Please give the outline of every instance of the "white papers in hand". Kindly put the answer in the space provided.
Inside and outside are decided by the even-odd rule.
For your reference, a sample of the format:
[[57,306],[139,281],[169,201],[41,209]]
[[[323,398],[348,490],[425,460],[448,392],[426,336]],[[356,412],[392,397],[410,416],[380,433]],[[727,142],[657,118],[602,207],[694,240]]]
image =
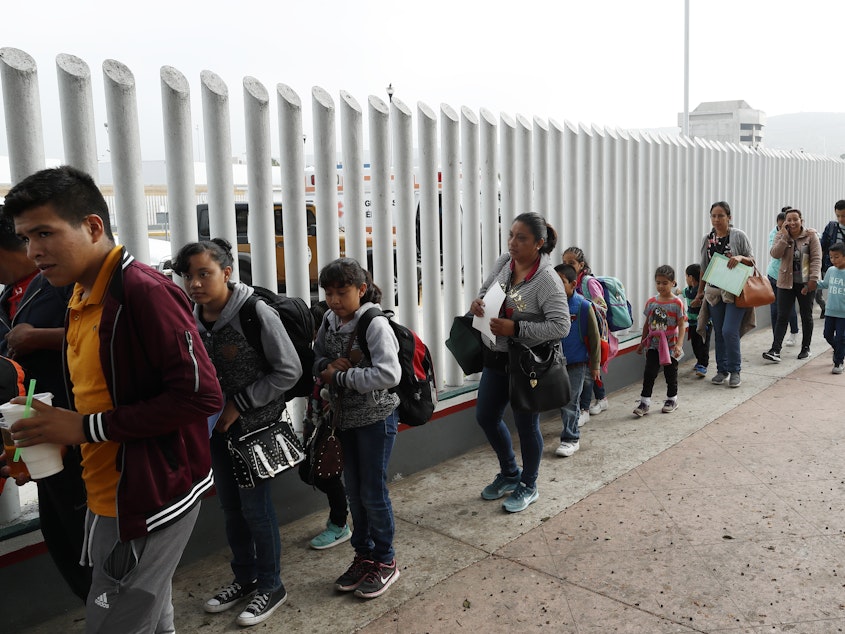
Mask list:
[[499,283],[493,283],[483,299],[484,303],[484,317],[473,316],[472,326],[476,329],[493,344],[495,344],[495,337],[490,328],[490,323],[491,319],[498,317],[502,304],[506,297],[504,292]]

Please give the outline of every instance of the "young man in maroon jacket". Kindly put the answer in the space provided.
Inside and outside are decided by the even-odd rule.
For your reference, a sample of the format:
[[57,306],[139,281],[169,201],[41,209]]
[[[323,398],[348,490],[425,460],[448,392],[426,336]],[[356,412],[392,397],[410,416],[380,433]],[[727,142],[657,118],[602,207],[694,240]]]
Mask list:
[[209,452],[207,417],[222,408],[222,398],[215,371],[200,341],[187,298],[176,285],[114,244],[106,202],[89,175],[66,166],[37,172],[14,186],[6,196],[4,212],[14,219],[16,233],[27,242],[27,253],[51,285],[75,284],[66,316],[63,361],[70,410],[33,403],[37,415],[17,422],[12,428],[14,439],[23,447],[47,442],[65,445],[82,444],[83,474],[88,495],[85,554],[94,576],[86,607],[86,624],[88,632],[174,632],[171,579],[198,516],[200,498],[213,485]]

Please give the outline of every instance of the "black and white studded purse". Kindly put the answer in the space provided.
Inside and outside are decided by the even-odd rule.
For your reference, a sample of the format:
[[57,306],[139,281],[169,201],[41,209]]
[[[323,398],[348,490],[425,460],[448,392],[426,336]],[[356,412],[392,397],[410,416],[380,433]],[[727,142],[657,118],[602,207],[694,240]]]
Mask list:
[[259,480],[271,478],[299,464],[305,457],[305,450],[291,425],[285,410],[278,421],[246,432],[242,429],[240,420],[236,421],[227,432],[227,441],[229,453],[233,464],[235,480],[241,488],[253,488]]

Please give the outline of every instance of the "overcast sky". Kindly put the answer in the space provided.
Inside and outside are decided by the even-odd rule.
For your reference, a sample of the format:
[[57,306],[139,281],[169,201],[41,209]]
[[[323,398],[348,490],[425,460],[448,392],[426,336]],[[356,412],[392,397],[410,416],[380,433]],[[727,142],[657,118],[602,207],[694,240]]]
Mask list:
[[[99,0],[45,0],[27,1],[4,1],[0,46],[18,48],[32,55],[38,66],[47,157],[62,158],[55,60],[59,53],[74,54],[88,63],[93,76],[100,155],[106,147],[102,62],[115,58],[134,72],[141,115],[142,155],[145,160],[162,159],[160,68],[167,64],[180,70],[190,82],[195,123],[201,124],[200,72],[211,69],[227,83],[231,102],[234,155],[243,154],[243,77],[254,76],[271,92],[274,154],[278,153],[274,92],[278,82],[291,86],[302,98],[305,130],[310,138],[311,87],[322,86],[338,101],[339,90],[348,90],[364,108],[371,93],[387,100],[385,87],[392,82],[396,96],[413,109],[422,101],[436,110],[441,103],[505,113],[624,128],[674,127],[683,105],[683,36],[684,0],[425,0],[417,3],[392,0],[318,0],[313,2],[253,0],[147,0],[129,3]],[[845,3],[840,0],[691,0],[690,109],[702,101],[742,99],[771,116],[796,112],[842,112],[843,108],[841,35],[845,21]],[[0,131],[0,154],[7,154],[5,120]]]

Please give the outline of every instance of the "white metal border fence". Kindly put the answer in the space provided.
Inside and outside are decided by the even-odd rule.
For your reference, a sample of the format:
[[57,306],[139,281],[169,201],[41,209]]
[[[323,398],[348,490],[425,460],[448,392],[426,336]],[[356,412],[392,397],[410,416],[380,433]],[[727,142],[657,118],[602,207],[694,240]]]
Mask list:
[[[768,236],[777,212],[785,203],[804,210],[808,225],[820,228],[832,215],[833,202],[845,196],[845,161],[795,152],[750,148],[711,141],[557,122],[550,118],[515,116],[441,105],[437,112],[422,102],[414,110],[396,98],[389,105],[374,95],[367,98],[367,124],[372,192],[372,242],[374,277],[384,292],[384,305],[397,311],[399,319],[421,333],[433,352],[441,384],[460,385],[464,378],[442,343],[452,316],[463,313],[497,255],[506,247],[507,227],[518,212],[539,211],[560,233],[555,261],[569,244],[582,247],[594,271],[622,278],[636,311],[652,291],[652,271],[662,263],[674,265],[682,284],[684,266],[699,259],[700,240],[709,227],[709,204],[722,199],[732,204],[734,224],[748,233],[759,262],[765,266]],[[341,90],[338,104],[325,89],[315,86],[311,95],[315,165],[318,263],[320,267],[338,255],[337,193],[337,138],[345,167],[346,253],[364,263],[367,258],[362,183],[364,111],[351,94]],[[122,241],[141,259],[148,255],[147,227],[162,201],[149,208],[143,189],[134,77],[130,69],[113,59],[103,63],[109,139],[114,175],[114,210]],[[197,239],[196,197],[189,81],[177,70],[167,65],[160,70],[167,175],[167,209],[174,248]],[[257,79],[243,79],[244,121],[247,142],[253,283],[275,288],[272,173],[270,150],[270,94]],[[278,83],[275,94],[281,152],[280,165],[288,293],[309,298],[309,254],[304,216],[305,197],[302,101],[290,87]],[[0,75],[13,183],[45,166],[36,63],[28,54],[15,48],[0,48]],[[204,135],[211,234],[236,242],[231,160],[231,129],[228,88],[219,76],[205,70],[199,78]],[[86,62],[64,53],[56,59],[66,163],[96,173],[97,157],[91,76]],[[416,216],[419,208],[422,311],[417,310]],[[391,224],[395,225],[396,271],[392,268],[394,243]]]

